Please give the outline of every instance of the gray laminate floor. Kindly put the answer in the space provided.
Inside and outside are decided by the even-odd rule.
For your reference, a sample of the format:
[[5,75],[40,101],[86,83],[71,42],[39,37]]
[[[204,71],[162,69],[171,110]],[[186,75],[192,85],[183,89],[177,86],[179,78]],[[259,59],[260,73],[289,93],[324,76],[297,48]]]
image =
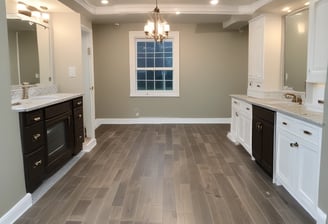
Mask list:
[[47,193],[16,222],[19,223],[57,223],[69,224],[92,223],[129,224],[206,224],[253,223],[260,224],[271,223],[275,224],[282,223],[316,223],[309,216],[281,187],[277,187],[272,184],[270,178],[259,168],[242,147],[237,147],[227,140],[226,136],[229,126],[225,125],[102,125],[96,131],[98,144],[93,151],[87,154]]

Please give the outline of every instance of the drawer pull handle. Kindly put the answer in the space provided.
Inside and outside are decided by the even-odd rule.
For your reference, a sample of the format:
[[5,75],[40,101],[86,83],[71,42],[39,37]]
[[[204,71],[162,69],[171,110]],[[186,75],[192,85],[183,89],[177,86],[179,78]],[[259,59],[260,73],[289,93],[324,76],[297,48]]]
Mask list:
[[82,103],[82,101],[78,101],[77,104],[77,105],[81,105]]
[[82,118],[82,114],[80,114],[79,113],[78,118]]
[[38,160],[40,161],[36,161],[34,164],[33,168],[35,168],[41,165],[42,164],[42,160]]
[[287,122],[282,122],[283,125],[287,125]]
[[303,133],[307,135],[312,135],[312,133],[306,130],[304,130]]
[[238,102],[234,101],[233,100],[234,104],[238,104],[236,103]]
[[238,118],[239,114],[236,112],[235,113],[235,114]]
[[257,87],[261,88],[260,87],[262,86],[258,84]]
[[37,133],[38,134],[34,134],[33,137],[34,140],[38,140],[41,136],[41,134]]
[[249,106],[248,108],[247,106],[246,110],[250,110]]
[[38,117],[34,117],[33,119],[34,121],[38,121],[42,119],[41,118],[39,115]]
[[296,148],[300,145],[296,142],[294,143],[290,143],[290,147],[294,148],[295,146]]

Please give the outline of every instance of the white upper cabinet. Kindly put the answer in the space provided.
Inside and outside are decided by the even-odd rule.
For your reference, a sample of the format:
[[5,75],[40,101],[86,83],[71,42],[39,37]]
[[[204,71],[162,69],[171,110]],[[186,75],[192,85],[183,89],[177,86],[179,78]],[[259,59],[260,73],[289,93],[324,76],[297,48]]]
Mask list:
[[261,15],[253,19],[249,22],[249,51],[248,74],[248,95],[253,96],[258,96],[256,92],[267,91],[277,91],[281,89],[281,65],[282,23],[281,16],[265,14],[266,15]]
[[307,82],[314,83],[325,83],[326,81],[327,70],[328,62],[328,31],[327,27],[328,21],[328,0],[313,0],[310,4],[310,14],[309,21],[310,19],[309,33],[308,56],[308,67]]

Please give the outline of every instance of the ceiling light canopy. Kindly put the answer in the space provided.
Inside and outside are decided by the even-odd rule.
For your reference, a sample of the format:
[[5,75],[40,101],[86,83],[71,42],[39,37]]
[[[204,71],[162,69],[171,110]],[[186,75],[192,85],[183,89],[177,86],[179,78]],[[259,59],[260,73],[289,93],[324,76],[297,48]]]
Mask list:
[[166,21],[161,18],[160,14],[160,10],[157,5],[157,0],[156,1],[156,6],[152,14],[152,19],[147,21],[146,25],[144,27],[144,31],[147,38],[151,38],[155,40],[157,42],[161,42],[165,39],[168,38],[168,34],[170,30],[170,26],[169,25]]

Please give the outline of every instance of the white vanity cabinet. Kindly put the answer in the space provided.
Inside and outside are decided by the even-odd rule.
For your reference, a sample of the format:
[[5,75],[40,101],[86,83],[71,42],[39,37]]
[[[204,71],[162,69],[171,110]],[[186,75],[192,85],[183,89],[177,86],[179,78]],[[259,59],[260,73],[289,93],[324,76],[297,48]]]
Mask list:
[[283,185],[294,198],[315,218],[317,209],[320,159],[321,141],[322,128],[277,112],[276,129],[276,183],[279,185]]
[[249,21],[249,45],[248,78],[248,90],[247,95],[257,97],[262,96],[264,91],[279,91],[281,84],[280,78],[281,70],[281,49],[282,39],[281,41],[282,23],[281,16],[267,14],[261,15]]
[[328,0],[313,0],[310,2],[309,21],[309,31],[308,54],[308,65],[307,82],[314,83],[325,83],[326,81],[327,70],[328,62],[328,31],[327,27],[328,17]]
[[233,142],[237,144],[241,144],[247,151],[250,155],[252,155],[251,144],[252,134],[251,136],[252,130],[252,105],[243,101],[239,100],[235,98],[232,98],[232,108],[231,113],[232,111],[231,117],[232,117],[230,133],[229,132],[228,136]]

